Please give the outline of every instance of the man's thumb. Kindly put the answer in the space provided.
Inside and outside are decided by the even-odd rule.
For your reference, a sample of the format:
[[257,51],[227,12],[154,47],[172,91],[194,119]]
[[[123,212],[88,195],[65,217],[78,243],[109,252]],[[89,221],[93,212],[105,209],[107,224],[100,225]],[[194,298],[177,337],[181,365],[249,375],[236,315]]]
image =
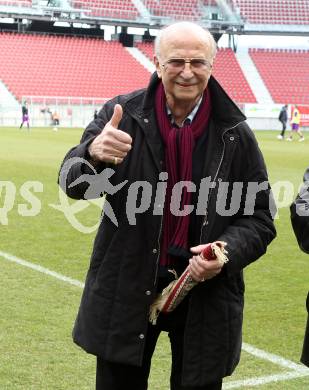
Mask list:
[[197,245],[199,246],[191,247],[190,250],[193,254],[198,254],[202,252],[202,251],[205,247],[205,245]]
[[114,107],[114,112],[110,121],[110,123],[114,128],[118,128],[119,122],[120,122],[122,118],[123,112],[122,106],[120,104],[116,104]]

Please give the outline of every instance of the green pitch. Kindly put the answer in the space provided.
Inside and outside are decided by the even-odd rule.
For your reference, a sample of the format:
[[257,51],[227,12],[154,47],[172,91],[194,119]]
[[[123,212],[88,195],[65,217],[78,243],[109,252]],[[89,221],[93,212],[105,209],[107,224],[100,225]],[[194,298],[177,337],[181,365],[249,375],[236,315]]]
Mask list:
[[[94,228],[100,214],[100,204],[70,201],[76,212],[75,218],[92,233],[82,233],[72,226],[59,207],[59,193],[57,185],[58,168],[67,150],[78,142],[82,133],[82,129],[60,129],[57,133],[47,128],[32,129],[30,133],[13,128],[0,128],[0,164],[1,168],[0,185],[0,305],[1,309],[0,324],[0,390],[94,390],[95,358],[85,353],[71,342],[71,331],[83,288],[46,273],[46,269],[78,281],[84,282],[95,232]],[[246,288],[244,327],[244,342],[249,345],[243,352],[240,365],[233,376],[225,379],[225,388],[306,390],[309,386],[309,373],[292,364],[298,364],[306,321],[305,298],[308,290],[309,256],[299,252],[290,224],[288,204],[295,195],[305,169],[309,162],[309,139],[302,143],[280,141],[276,139],[277,132],[256,132],[261,149],[264,154],[276,197],[281,206],[276,221],[278,236],[270,246],[266,255],[245,270]],[[168,390],[170,351],[166,335],[162,335],[154,357],[149,390]],[[35,269],[23,266],[18,261],[24,259],[33,265],[44,267]],[[266,355],[256,356],[258,350],[264,351]]]

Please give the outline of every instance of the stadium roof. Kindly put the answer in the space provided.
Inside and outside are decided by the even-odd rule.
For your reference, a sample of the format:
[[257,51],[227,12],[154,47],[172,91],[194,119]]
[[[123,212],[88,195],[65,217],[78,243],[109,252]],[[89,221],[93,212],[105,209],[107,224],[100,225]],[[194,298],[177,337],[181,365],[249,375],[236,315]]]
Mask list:
[[[45,6],[32,6],[28,7],[4,6],[0,4],[0,16],[3,20],[0,24],[0,29],[13,29],[15,28],[2,22],[8,18],[15,24],[18,31],[33,31],[32,25],[39,23],[43,31],[45,23],[46,32],[58,32],[53,30],[53,27],[56,22],[66,23],[71,29],[70,33],[74,33],[74,25],[77,24],[100,30],[100,26],[106,25],[128,27],[136,27],[148,29],[158,29],[165,25],[175,21],[169,16],[157,16],[150,14],[148,17],[142,16],[132,19],[104,17],[96,17],[90,16],[90,11],[86,9],[79,9],[72,7],[63,7],[47,6],[48,0]],[[290,35],[309,36],[309,25],[277,24],[254,24],[243,21],[237,13],[232,14],[221,12],[219,7],[217,7],[219,14],[213,13],[214,7],[211,7],[208,15],[202,17],[196,21],[213,32],[241,35]],[[87,29],[84,29],[85,35],[87,35]],[[224,4],[221,0],[218,4]]]

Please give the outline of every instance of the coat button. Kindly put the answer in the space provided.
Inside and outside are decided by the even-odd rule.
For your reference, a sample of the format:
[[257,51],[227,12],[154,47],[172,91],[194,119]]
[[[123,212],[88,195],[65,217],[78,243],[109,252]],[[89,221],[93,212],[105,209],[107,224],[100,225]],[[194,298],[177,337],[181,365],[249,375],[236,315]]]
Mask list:
[[152,251],[153,254],[156,254],[157,253],[157,249],[155,247]]
[[145,338],[144,334],[140,334],[139,337],[141,340]]
[[152,291],[149,290],[145,291],[145,294],[148,296],[152,295],[151,294],[151,292]]
[[147,123],[150,121],[146,118],[144,118],[144,122]]

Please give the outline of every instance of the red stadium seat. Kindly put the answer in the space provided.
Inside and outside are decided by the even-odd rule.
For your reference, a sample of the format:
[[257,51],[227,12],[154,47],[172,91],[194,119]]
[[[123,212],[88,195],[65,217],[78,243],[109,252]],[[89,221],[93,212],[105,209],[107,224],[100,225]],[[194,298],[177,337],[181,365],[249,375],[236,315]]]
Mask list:
[[135,20],[139,15],[139,13],[132,1],[128,0],[77,0],[79,1],[72,0],[72,4],[74,8],[81,9],[90,10],[91,12],[88,16],[92,16],[109,18]]
[[283,0],[261,0],[257,1],[253,0],[228,0],[234,9],[237,8],[242,16],[248,23],[269,24],[284,24],[303,25],[307,25],[309,20],[309,5],[308,0],[290,0],[286,2]]
[[303,50],[270,50],[266,51],[261,49],[251,49],[249,53],[259,72],[272,97],[276,103],[282,103],[297,104],[304,103],[308,104],[309,90],[309,51]]
[[8,6],[21,7],[32,7],[32,0],[21,0],[17,1],[11,0],[0,0],[0,5]]
[[200,20],[202,16],[202,6],[199,0],[144,0],[143,2],[146,7],[151,14],[155,16],[164,16],[171,17],[175,19],[184,19],[184,15],[186,20]]
[[[25,95],[58,96],[73,96],[107,98],[139,88],[145,87],[149,81],[150,73],[128,53],[119,42],[106,42],[101,39],[91,38],[44,36],[2,32],[0,36],[0,48],[2,55],[0,63],[0,77],[14,95],[18,98]],[[10,51],[4,49],[9,46],[14,50]]]

